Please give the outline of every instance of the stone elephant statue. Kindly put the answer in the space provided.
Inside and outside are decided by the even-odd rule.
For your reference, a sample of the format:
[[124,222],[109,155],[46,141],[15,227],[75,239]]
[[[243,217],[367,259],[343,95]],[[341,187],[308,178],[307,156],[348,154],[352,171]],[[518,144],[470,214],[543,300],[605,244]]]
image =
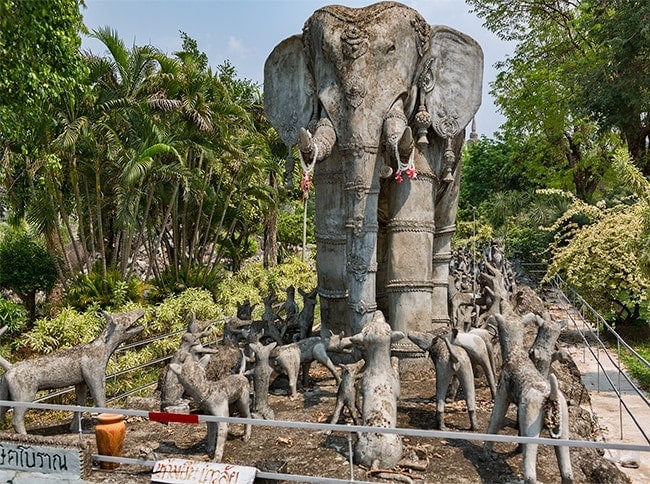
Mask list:
[[481,47],[469,37],[447,26],[430,26],[417,11],[396,2],[381,2],[359,9],[333,5],[318,9],[305,23],[302,34],[285,39],[269,55],[264,68],[264,99],[266,115],[288,147],[297,145],[307,182],[312,168],[315,191],[318,289],[321,303],[322,334],[356,334],[371,321],[375,309],[382,310],[395,331],[430,331],[435,321],[447,322],[447,282],[451,236],[454,231],[459,187],[459,162],[465,128],[481,105],[483,58]]

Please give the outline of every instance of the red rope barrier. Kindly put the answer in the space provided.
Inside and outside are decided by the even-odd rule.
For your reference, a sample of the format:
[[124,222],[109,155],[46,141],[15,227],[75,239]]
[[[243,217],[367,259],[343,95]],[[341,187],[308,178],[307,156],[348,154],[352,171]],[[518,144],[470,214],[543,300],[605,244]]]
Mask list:
[[180,414],[164,412],[149,412],[148,415],[149,420],[158,422],[163,423],[169,423],[173,422],[178,423],[199,424],[199,418],[198,414]]

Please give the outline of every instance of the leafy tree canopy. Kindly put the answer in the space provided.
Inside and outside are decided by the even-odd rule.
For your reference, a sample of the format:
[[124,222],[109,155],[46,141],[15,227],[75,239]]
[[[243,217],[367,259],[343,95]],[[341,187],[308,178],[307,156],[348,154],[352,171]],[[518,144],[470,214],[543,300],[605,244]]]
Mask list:
[[57,279],[56,267],[48,251],[27,233],[21,230],[8,231],[0,243],[0,287],[12,290],[22,299],[32,319],[35,315],[35,295],[37,291],[49,292],[53,287]]
[[512,145],[498,140],[494,140],[483,137],[468,145],[463,155],[460,195],[461,208],[468,209],[472,207],[477,207],[488,199],[490,195],[498,191],[522,189],[526,182],[518,168],[513,163]]
[[648,113],[650,109],[650,94],[647,89],[650,58],[648,22],[650,18],[649,2],[620,0],[604,2],[598,0],[513,2],[508,0],[468,0],[478,15],[485,19],[485,25],[503,39],[517,42],[514,54],[499,64],[500,73],[492,86],[497,104],[507,118],[504,130],[514,139],[519,138],[526,153],[535,153],[533,160],[571,174],[575,193],[586,201],[592,199],[609,176],[607,172],[608,160],[596,154],[612,148],[611,129],[627,144],[630,154],[646,175],[650,173],[648,158]]
[[81,42],[78,32],[83,28],[82,17],[79,7],[84,3],[78,0],[0,0],[0,63],[2,71],[0,78],[0,139],[9,139],[15,142],[21,142],[25,131],[29,131],[31,124],[38,123],[44,106],[63,93],[76,92],[78,79],[82,78],[85,68],[79,53]]

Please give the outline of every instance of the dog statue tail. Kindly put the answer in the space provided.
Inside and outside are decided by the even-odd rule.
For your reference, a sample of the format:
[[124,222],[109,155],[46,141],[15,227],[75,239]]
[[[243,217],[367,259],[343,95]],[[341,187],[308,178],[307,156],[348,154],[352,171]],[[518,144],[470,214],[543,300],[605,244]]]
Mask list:
[[247,374],[246,373],[247,358],[243,349],[240,348],[241,359],[240,368],[238,374],[243,375]]
[[560,391],[557,378],[552,372],[549,376],[549,381],[551,389],[545,406],[545,426],[548,428],[551,438],[560,439],[564,434],[566,429],[562,427],[567,424],[562,417],[562,410],[560,400],[564,398]]
[[[2,367],[5,371],[6,372],[12,365],[12,364],[1,356],[0,357],[0,367]],[[5,333],[8,328],[8,326],[6,325],[0,329],[0,336]]]

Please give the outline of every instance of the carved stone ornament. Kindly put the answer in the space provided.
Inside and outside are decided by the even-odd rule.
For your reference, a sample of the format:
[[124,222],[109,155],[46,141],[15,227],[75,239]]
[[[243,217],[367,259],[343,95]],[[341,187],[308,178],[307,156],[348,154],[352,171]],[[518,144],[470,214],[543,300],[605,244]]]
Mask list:
[[359,282],[363,282],[366,278],[368,273],[368,268],[369,264],[361,255],[357,254],[350,254],[348,257],[348,272],[354,275],[355,279]]
[[445,138],[450,138],[456,135],[461,129],[458,122],[458,114],[455,109],[444,106],[437,114],[437,118],[434,122],[435,126],[435,130]]
[[428,61],[425,67],[418,80],[418,85],[427,93],[431,92],[435,86],[435,81],[434,76],[432,70],[432,65],[435,59],[431,58]]
[[424,53],[428,51],[429,47],[429,41],[431,34],[431,27],[422,17],[418,16],[411,21],[413,27],[417,33],[419,38],[419,43],[417,44],[417,48],[419,56],[422,57]]
[[355,132],[351,137],[349,143],[340,146],[340,150],[345,154],[351,158],[349,159],[355,160],[359,159],[364,156],[365,152],[372,153],[377,153],[377,147],[371,147],[365,145],[362,138]]
[[344,81],[345,87],[345,96],[351,106],[356,109],[361,105],[367,93],[367,89],[364,81],[359,75],[354,75]]
[[354,60],[362,56],[367,52],[369,43],[367,34],[354,25],[350,25],[345,29],[341,35],[342,47],[342,51],[344,56]]
[[378,305],[369,303],[361,299],[358,303],[352,303],[351,306],[355,312],[362,315],[370,313],[375,311]]
[[364,24],[369,22],[376,21],[377,17],[387,10],[398,7],[398,4],[390,2],[380,2],[361,9],[354,8],[338,5],[332,5],[326,6],[316,12],[325,12],[341,21],[349,23],[357,23]]
[[363,217],[359,216],[352,219],[348,219],[345,225],[346,228],[350,228],[355,237],[360,237],[364,232],[364,222]]
[[360,201],[364,199],[369,191],[368,187],[365,186],[364,181],[361,176],[357,176],[352,183],[346,184],[346,190],[354,192],[355,199]]

